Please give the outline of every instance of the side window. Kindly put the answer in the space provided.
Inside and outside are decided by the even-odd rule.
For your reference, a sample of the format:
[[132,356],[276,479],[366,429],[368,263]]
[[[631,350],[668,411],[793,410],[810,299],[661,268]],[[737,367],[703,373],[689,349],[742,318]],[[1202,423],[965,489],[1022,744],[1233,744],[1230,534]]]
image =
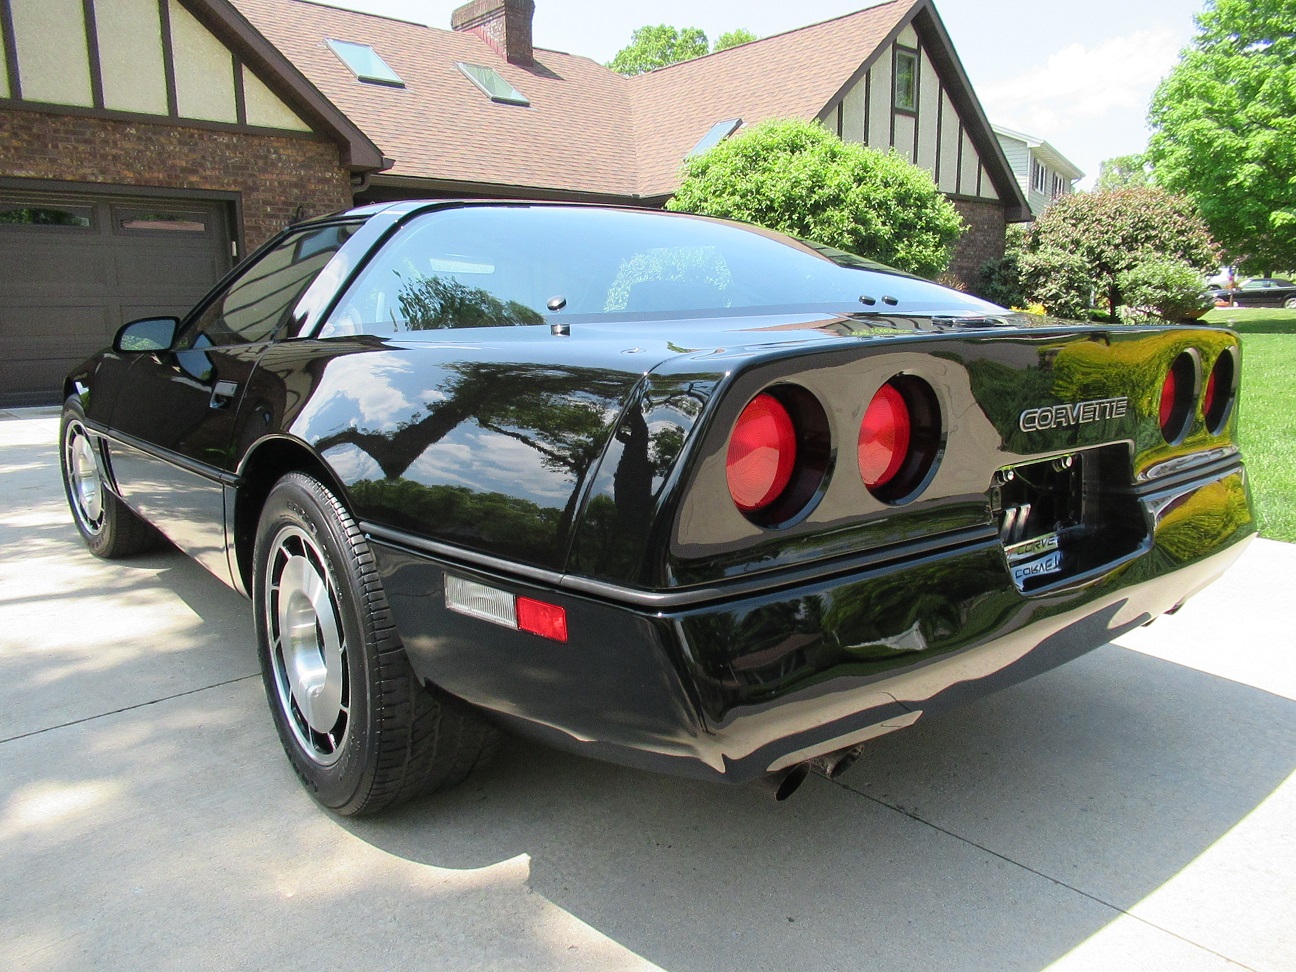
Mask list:
[[564,291],[544,269],[545,258],[531,247],[511,242],[506,234],[491,232],[491,212],[454,211],[428,214],[404,228],[373,258],[320,331],[319,338],[363,334],[392,334],[406,331],[541,324],[547,299]]
[[290,235],[244,270],[234,283],[218,296],[188,325],[177,346],[177,350],[268,341],[285,326],[304,291],[357,228],[359,224],[341,224],[314,228]]

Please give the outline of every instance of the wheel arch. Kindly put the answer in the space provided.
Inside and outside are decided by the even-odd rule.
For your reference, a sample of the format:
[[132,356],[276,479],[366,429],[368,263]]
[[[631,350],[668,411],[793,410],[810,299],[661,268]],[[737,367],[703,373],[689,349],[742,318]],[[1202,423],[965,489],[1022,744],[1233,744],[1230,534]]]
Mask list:
[[350,509],[349,496],[329,465],[300,440],[284,437],[275,437],[263,440],[255,445],[243,459],[234,501],[233,534],[234,573],[247,594],[251,594],[256,532],[263,508],[272,488],[285,474],[299,472],[314,476],[329,489],[346,508]]

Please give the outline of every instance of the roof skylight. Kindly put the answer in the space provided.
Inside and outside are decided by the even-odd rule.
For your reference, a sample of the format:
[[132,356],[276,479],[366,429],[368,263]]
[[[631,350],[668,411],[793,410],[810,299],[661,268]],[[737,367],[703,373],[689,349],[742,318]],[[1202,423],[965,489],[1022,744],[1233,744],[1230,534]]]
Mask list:
[[742,118],[734,118],[716,123],[697,143],[686,155],[686,159],[700,155],[713,147],[735,132],[743,123]]
[[457,62],[456,66],[468,79],[494,102],[529,106],[529,100],[503,78],[493,69],[469,63]]
[[371,46],[359,43],[329,39],[325,41],[333,51],[356,76],[360,81],[396,87],[404,87],[404,82]]

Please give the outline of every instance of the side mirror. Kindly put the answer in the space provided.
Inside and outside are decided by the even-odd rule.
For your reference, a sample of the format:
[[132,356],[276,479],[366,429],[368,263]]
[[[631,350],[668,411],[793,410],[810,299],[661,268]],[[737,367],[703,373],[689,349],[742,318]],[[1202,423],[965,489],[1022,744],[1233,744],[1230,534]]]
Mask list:
[[156,317],[136,320],[123,325],[116,334],[113,344],[113,350],[119,353],[129,353],[167,350],[173,345],[180,319],[173,317]]

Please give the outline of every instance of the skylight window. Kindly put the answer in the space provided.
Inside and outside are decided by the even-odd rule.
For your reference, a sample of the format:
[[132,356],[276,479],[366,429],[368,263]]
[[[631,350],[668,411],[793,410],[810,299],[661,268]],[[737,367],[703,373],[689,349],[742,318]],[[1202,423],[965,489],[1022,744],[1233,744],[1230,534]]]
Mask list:
[[370,45],[330,39],[325,40],[333,51],[356,76],[360,81],[377,84],[404,88],[404,82],[397,74]]
[[686,159],[701,155],[734,133],[743,123],[741,117],[718,122],[708,131],[686,155]]
[[456,66],[470,81],[494,102],[529,106],[529,100],[503,78],[493,69],[469,63],[457,62]]

